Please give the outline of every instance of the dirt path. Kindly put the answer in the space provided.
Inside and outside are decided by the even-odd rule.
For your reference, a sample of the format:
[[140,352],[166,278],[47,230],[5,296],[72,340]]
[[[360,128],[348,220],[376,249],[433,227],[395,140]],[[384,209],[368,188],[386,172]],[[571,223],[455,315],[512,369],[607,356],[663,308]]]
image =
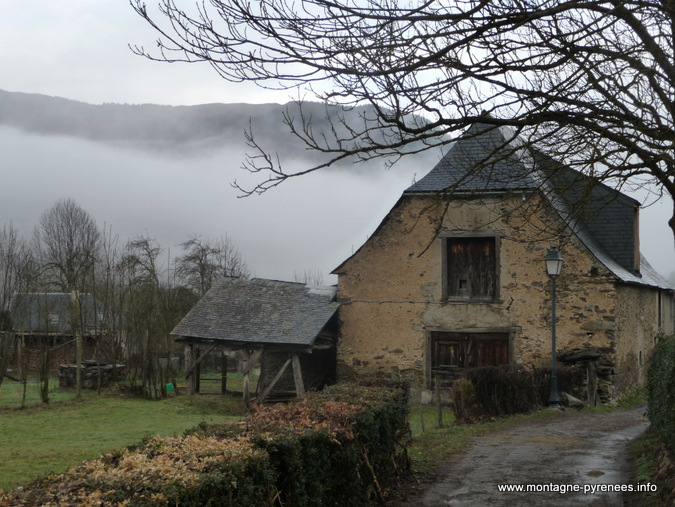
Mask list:
[[[648,421],[645,416],[646,404],[629,409],[620,409],[602,413],[566,411],[548,420],[527,422],[478,437],[467,451],[454,457],[455,461],[446,464],[437,470],[436,483],[421,485],[418,492],[414,492],[394,505],[451,506],[568,506],[573,505],[612,506],[639,505],[639,495],[619,492],[589,492],[590,488],[605,485],[636,486],[629,482],[629,465],[627,457],[630,442],[647,429]],[[536,485],[540,492],[500,492],[498,485]],[[559,492],[577,485],[582,491]]]

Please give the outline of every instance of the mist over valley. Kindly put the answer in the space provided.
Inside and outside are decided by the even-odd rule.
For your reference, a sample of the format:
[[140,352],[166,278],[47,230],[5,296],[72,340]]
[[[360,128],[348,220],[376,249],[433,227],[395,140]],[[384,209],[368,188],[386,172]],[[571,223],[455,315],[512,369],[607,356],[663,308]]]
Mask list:
[[[253,175],[240,168],[248,150],[243,133],[251,124],[258,143],[279,155],[283,168],[309,167],[321,159],[309,150],[284,127],[282,113],[294,105],[213,104],[200,106],[92,105],[53,97],[0,91],[0,167],[6,183],[0,210],[1,223],[12,224],[28,238],[41,213],[59,199],[70,197],[94,217],[100,227],[110,228],[122,243],[138,234],[153,237],[166,249],[166,259],[190,236],[217,238],[228,235],[255,276],[289,280],[303,271],[321,272],[327,284],[335,281],[327,274],[365,241],[408,185],[429,171],[441,155],[437,152],[408,158],[386,171],[383,160],[362,164],[347,164],[290,180],[263,194],[243,198],[232,182],[251,188],[263,175]],[[313,129],[326,128],[324,105],[308,104],[305,110],[312,115]]]

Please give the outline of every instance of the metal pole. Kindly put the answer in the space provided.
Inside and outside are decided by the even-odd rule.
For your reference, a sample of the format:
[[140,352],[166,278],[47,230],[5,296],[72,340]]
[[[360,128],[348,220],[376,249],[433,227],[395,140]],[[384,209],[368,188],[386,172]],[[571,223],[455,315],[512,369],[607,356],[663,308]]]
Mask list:
[[549,407],[561,409],[562,407],[560,400],[558,388],[557,370],[556,353],[557,355],[556,336],[556,276],[551,276],[552,286],[552,358],[551,381],[551,385],[549,403]]

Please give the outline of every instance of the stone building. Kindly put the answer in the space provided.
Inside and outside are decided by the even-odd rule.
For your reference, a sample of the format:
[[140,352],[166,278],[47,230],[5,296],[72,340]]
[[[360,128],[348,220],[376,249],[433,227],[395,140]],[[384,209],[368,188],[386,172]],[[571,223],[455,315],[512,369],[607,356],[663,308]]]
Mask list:
[[543,259],[551,246],[557,246],[565,259],[561,274],[557,279],[557,354],[559,361],[583,365],[588,370],[589,402],[612,402],[619,391],[644,382],[647,360],[659,331],[673,332],[673,291],[671,285],[653,270],[639,252],[639,203],[626,195],[600,184],[524,145],[506,129],[477,124],[468,129],[430,173],[407,189],[365,244],[333,271],[338,275],[341,333],[338,349],[338,376],[390,376],[408,378],[422,393],[433,386],[436,375],[446,384],[468,367],[505,364],[549,367],[551,363],[551,284]]

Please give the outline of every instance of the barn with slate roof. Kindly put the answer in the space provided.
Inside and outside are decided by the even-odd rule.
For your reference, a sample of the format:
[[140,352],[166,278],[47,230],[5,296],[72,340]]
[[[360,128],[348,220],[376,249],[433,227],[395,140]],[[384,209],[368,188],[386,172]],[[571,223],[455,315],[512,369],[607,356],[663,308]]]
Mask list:
[[564,258],[563,273],[557,278],[557,357],[586,369],[588,403],[615,401],[620,392],[644,382],[647,360],[659,331],[674,331],[673,287],[649,266],[639,249],[639,202],[551,159],[522,142],[511,130],[475,123],[452,146],[445,156],[426,176],[408,188],[364,245],[333,271],[338,277],[341,328],[338,352],[338,377],[373,376],[407,378],[422,397],[434,384],[437,377],[446,385],[468,368],[503,364],[547,367],[551,365],[551,282],[545,270],[544,256],[551,246],[557,246]]
[[[32,368],[37,368],[42,363],[44,354],[48,350],[52,369],[63,363],[74,363],[76,358],[75,336],[79,333],[83,339],[84,359],[94,359],[97,351],[100,355],[106,345],[99,339],[109,327],[110,323],[105,322],[103,318],[104,313],[103,308],[95,299],[92,294],[82,293],[77,295],[69,293],[17,293],[12,296],[11,307],[11,318],[12,330],[19,336],[23,336],[24,360]],[[13,367],[19,369],[18,354],[12,354]],[[107,351],[112,354],[113,350]]]
[[316,388],[335,381],[338,304],[335,300],[337,287],[310,286],[305,284],[262,279],[224,278],[211,288],[192,310],[184,317],[171,333],[177,341],[187,346],[188,366],[186,375],[190,392],[198,391],[198,370],[201,359],[214,350],[226,354],[239,350],[243,357],[243,372],[245,376],[244,396],[247,403],[250,396],[248,378],[251,370],[257,363],[261,365],[260,382],[257,401],[262,402],[272,397],[295,395],[303,396],[306,390]]

